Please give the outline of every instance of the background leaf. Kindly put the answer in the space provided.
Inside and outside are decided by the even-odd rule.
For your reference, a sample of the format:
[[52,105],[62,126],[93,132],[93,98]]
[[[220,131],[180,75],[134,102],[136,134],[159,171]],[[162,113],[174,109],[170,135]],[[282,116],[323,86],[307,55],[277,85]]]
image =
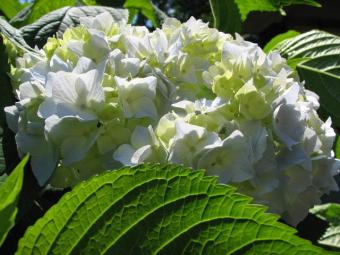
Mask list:
[[339,248],[340,250],[340,204],[330,203],[326,204],[316,206],[310,210],[310,212],[325,221],[329,222],[329,227],[323,235],[319,240],[318,242],[321,244],[329,246]]
[[152,4],[151,0],[126,0],[123,7],[129,9],[130,14],[129,17],[130,18],[129,22],[133,21],[131,19],[135,16],[136,12],[140,12],[142,14],[151,21],[154,27],[157,27],[158,25],[157,18],[155,14],[154,8]]
[[298,64],[296,68],[302,80],[306,80],[306,87],[319,95],[321,107],[332,117],[333,123],[336,127],[340,127],[340,110],[339,112],[340,99],[340,37],[323,31],[313,30],[284,41],[276,47],[283,56],[289,59],[304,58],[310,59]]
[[49,13],[50,12],[61,8],[67,6],[75,6],[77,2],[76,0],[60,0],[56,1],[46,0],[35,0],[31,6],[30,14],[28,16],[26,21],[26,25],[32,23],[44,15]]
[[234,1],[235,0],[209,0],[212,12],[214,19],[214,27],[223,32],[230,33],[240,32],[241,30],[241,19],[238,8]]
[[114,20],[119,21],[128,19],[128,14],[127,10],[110,8],[111,7],[91,6],[84,6],[82,7],[65,7],[49,13],[45,15],[32,24],[22,27],[20,30],[26,42],[33,47],[34,46],[42,47],[46,42],[48,37],[56,36],[61,37],[64,32],[67,28],[72,27],[79,25],[79,18],[84,17],[95,16],[103,12],[109,12],[112,16]]
[[3,174],[1,175],[0,176],[0,186],[2,186],[5,182],[5,181],[8,177],[8,175],[7,174]]
[[320,7],[320,5],[317,1],[311,0],[235,0],[238,6],[241,16],[243,22],[247,17],[250,12],[255,11],[282,11],[283,7],[292,5],[297,4],[312,5],[310,6]]
[[24,168],[28,160],[28,156],[25,156],[19,164],[0,187],[0,195],[1,193],[0,200],[0,246],[2,245],[9,231],[14,225],[17,212],[18,212],[17,205],[22,186],[24,173]]
[[271,50],[275,48],[278,44],[285,40],[296,36],[300,34],[298,31],[292,30],[288,30],[287,32],[280,34],[272,38],[265,46],[263,50],[264,50],[264,52],[268,54]]
[[20,3],[20,1],[16,0],[2,0],[0,4],[0,11],[1,11],[5,14],[7,18],[11,18],[15,16],[19,11],[25,7],[25,5]]
[[216,255],[229,253],[238,254],[327,254],[327,252],[294,235],[295,230],[283,224],[276,222],[278,217],[272,214],[265,213],[265,207],[258,205],[250,205],[251,198],[236,193],[234,188],[229,186],[216,184],[217,179],[213,177],[204,177],[203,171],[194,171],[177,166],[144,165],[131,168],[125,168],[100,175],[78,185],[61,199],[58,204],[52,207],[33,227],[29,228],[19,243],[17,254],[158,254],[194,254],[212,254]]

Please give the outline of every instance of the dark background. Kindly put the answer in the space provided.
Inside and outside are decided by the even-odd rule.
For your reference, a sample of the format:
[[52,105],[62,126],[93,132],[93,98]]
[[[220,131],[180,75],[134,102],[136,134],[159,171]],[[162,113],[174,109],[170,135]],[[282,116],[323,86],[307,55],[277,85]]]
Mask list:
[[[278,12],[251,12],[244,24],[242,33],[243,35],[247,34],[248,39],[258,43],[262,46],[270,40],[274,36],[291,29],[303,32],[313,29],[318,29],[327,31],[340,35],[340,0],[320,0],[319,3],[323,6],[319,8],[301,5],[297,5],[283,8],[285,9],[287,15],[283,16]],[[161,0],[157,1],[152,1],[169,16],[175,17],[185,22],[190,16],[201,19],[208,22],[212,22],[209,1],[205,0],[193,0],[189,1],[177,0]]]

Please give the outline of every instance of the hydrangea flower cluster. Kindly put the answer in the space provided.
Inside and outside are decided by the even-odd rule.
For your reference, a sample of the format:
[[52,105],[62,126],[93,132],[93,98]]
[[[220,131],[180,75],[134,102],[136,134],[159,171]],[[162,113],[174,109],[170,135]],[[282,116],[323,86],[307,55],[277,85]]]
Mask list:
[[310,207],[319,202],[321,195],[338,188],[333,178],[340,166],[339,162],[333,156],[332,147],[335,137],[330,118],[324,123],[315,112],[319,108],[318,96],[306,89],[278,52],[272,52],[267,55],[255,44],[245,41],[238,35],[234,38],[230,35],[222,33],[199,20],[192,18],[183,24],[172,18],[166,19],[161,29],[150,32],[144,27],[130,26],[124,22],[116,23],[107,12],[94,17],[80,19],[81,26],[66,30],[62,39],[50,38],[41,51],[43,57],[39,58],[26,54],[16,60],[16,67],[12,71],[13,84],[18,100],[15,105],[6,108],[8,125],[16,134],[16,141],[20,154],[30,153],[32,169],[40,185],[50,184],[56,187],[71,186],[105,169],[114,169],[124,165],[134,165],[144,162],[153,162],[182,164],[197,169],[206,169],[207,175],[218,175],[220,182],[236,185],[240,191],[253,197],[255,202],[269,206],[270,211],[280,214],[291,224],[296,224],[306,215]]

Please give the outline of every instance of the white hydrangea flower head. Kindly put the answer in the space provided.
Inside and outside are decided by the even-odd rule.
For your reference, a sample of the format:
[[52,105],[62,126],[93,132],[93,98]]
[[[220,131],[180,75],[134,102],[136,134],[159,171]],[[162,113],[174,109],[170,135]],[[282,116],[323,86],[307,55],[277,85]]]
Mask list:
[[231,184],[238,187],[240,191],[253,197],[255,202],[267,205],[270,211],[280,214],[289,223],[296,224],[305,217],[310,207],[319,202],[322,195],[338,188],[333,176],[339,172],[340,164],[332,150],[335,134],[329,118],[325,123],[318,117],[319,97],[306,89],[278,52],[272,52],[267,55],[255,44],[244,40],[238,35],[234,38],[209,27],[205,22],[191,18],[184,24],[173,18],[166,19],[161,27],[150,33],[145,27],[135,27],[122,22],[116,24],[109,13],[102,13],[95,17],[80,19],[80,26],[67,29],[62,38],[50,38],[42,50],[42,59],[26,54],[17,58],[16,65],[12,70],[13,88],[18,100],[17,104],[5,108],[8,125],[16,134],[17,147],[20,155],[31,153],[32,171],[42,186],[48,183],[56,187],[69,187],[106,169],[116,169],[123,165],[134,165],[146,162],[167,162],[189,166],[195,169],[204,168],[208,174],[218,176],[220,182]]

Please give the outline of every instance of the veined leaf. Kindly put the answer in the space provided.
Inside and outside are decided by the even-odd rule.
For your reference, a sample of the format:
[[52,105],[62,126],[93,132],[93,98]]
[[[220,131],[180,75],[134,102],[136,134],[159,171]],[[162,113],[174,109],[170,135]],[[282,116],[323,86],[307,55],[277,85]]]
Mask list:
[[286,32],[278,35],[274,37],[265,45],[264,49],[263,49],[265,53],[268,53],[273,49],[281,42],[285,40],[296,36],[300,34],[298,31],[292,30],[290,30]]
[[298,4],[308,5],[318,7],[320,7],[320,5],[317,1],[313,0],[234,0],[237,4],[240,11],[241,17],[243,21],[246,19],[248,14],[253,11],[279,11],[283,12],[283,7]]
[[33,23],[35,21],[44,15],[50,13],[50,12],[61,8],[67,6],[72,6],[76,5],[77,1],[75,0],[60,0],[56,1],[46,0],[34,0],[33,5],[32,4],[30,13],[27,18],[26,23],[27,24]]
[[28,156],[26,156],[9,176],[0,187],[0,195],[1,193],[0,200],[0,246],[1,246],[10,230],[14,225],[17,212],[17,204],[20,193],[22,187],[24,172],[24,168],[28,160]]
[[114,20],[119,21],[128,19],[128,14],[127,10],[110,8],[111,7],[91,6],[85,6],[81,7],[65,7],[49,13],[43,16],[32,24],[23,27],[19,30],[22,32],[23,37],[29,45],[34,46],[42,47],[46,42],[48,37],[55,35],[60,38],[67,28],[72,27],[79,25],[79,21],[80,17],[91,16],[95,16],[103,12],[109,12],[112,16]]
[[331,115],[333,122],[337,127],[340,127],[340,110],[339,112],[340,99],[340,37],[323,31],[315,30],[299,35],[291,39],[286,40],[276,46],[283,56],[289,59],[302,58],[307,58],[310,59],[298,64],[296,68],[302,80],[306,80],[306,87],[317,93],[320,97],[321,106]]
[[151,0],[126,0],[123,7],[129,9],[130,13],[130,20],[135,15],[131,15],[131,14],[136,12],[136,11],[140,11],[143,15],[151,21],[154,27],[157,27],[158,24],[157,19]]
[[[22,32],[12,26],[6,21],[0,17],[0,35],[4,36],[5,37],[9,40],[17,47],[21,50],[25,52],[28,52],[37,56],[39,56],[39,52],[36,51],[28,45],[23,37]],[[7,58],[6,60],[5,58],[6,62],[7,64]]]
[[319,240],[318,242],[321,244],[338,248],[340,248],[340,204],[331,203],[327,204],[321,205],[316,206],[309,211],[314,214],[318,217],[325,221],[329,222],[329,227],[323,235]]
[[235,188],[226,185],[216,184],[217,177],[205,177],[203,171],[196,171],[178,166],[168,165],[144,165],[107,172],[80,184],[67,194],[25,233],[24,237],[20,240],[17,254],[152,254],[293,254],[327,254],[327,252],[294,235],[295,230],[277,221],[278,217],[272,214],[265,213],[265,207],[258,205],[250,205],[251,198],[235,192]]
[[214,19],[214,27],[223,32],[230,33],[240,32],[241,30],[241,19],[239,11],[237,6],[234,1],[235,0],[209,0],[212,12]]

